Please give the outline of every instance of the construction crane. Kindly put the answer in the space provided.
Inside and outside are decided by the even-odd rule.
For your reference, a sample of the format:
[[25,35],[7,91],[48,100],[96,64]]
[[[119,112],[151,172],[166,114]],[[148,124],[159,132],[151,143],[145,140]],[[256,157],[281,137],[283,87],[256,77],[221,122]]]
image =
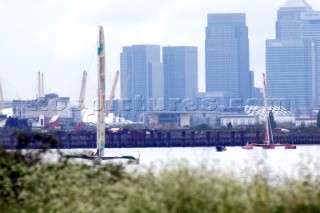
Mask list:
[[42,72],[41,79],[41,97],[45,97],[44,90],[44,75]]
[[84,69],[83,74],[80,93],[79,99],[78,106],[80,110],[84,109],[85,106],[84,101],[86,89],[87,73]]
[[121,99],[118,110],[119,122],[121,122],[121,118],[123,105],[123,99],[126,97],[127,93],[128,84],[131,78],[131,76],[132,72],[130,71],[127,76],[123,90],[121,90],[121,97],[122,101]]
[[39,70],[38,73],[38,89],[37,98],[45,97],[44,96],[44,76],[42,72],[41,74]]
[[[80,93],[78,103],[78,109],[76,109],[80,111],[83,110],[85,108],[85,104],[84,103],[86,88],[87,77],[87,73],[84,69],[83,74],[81,85]],[[78,122],[77,126],[77,130],[80,131],[84,126],[84,122],[83,124],[82,118],[83,114],[81,114],[81,120],[82,121]]]
[[116,74],[112,88],[109,98],[107,107],[106,112],[106,116],[108,116],[110,110],[111,110],[113,103],[113,99],[114,101],[116,87],[119,75],[119,70],[117,70]]
[[2,109],[3,110],[4,101],[2,89],[1,82],[0,85],[0,113],[1,115],[3,113]]
[[41,94],[41,75],[39,70],[38,73],[38,87],[37,98],[40,98]]

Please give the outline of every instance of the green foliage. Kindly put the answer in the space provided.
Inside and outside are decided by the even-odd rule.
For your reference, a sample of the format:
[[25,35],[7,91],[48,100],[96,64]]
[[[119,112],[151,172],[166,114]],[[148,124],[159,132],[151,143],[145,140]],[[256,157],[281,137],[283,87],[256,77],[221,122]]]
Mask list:
[[199,125],[190,127],[189,130],[194,131],[212,131],[213,129],[212,127],[207,124],[201,124]]
[[246,175],[251,175],[251,179],[246,181],[237,179],[235,175],[226,173],[214,168],[203,166],[195,168],[186,163],[174,163],[165,166],[162,170],[155,172],[150,169],[128,172],[123,165],[110,163],[99,165],[79,164],[63,159],[56,163],[47,163],[41,162],[41,155],[25,154],[18,151],[8,151],[0,149],[0,212],[20,212],[24,213],[45,212],[75,212],[80,213],[84,212],[137,213],[148,213],[152,212],[167,213],[181,212],[185,213],[206,212],[244,212],[249,213],[290,212],[320,212],[320,189],[319,178],[314,178],[306,172],[305,177],[301,181],[284,177],[278,177],[275,183],[267,170],[260,170],[256,172],[246,170]]
[[317,127],[313,126],[314,125],[306,126],[304,122],[301,124],[302,125],[296,128],[296,131],[301,132],[307,134],[317,133]]
[[227,125],[228,128],[233,128],[232,124],[229,122]]
[[19,149],[23,148],[27,148],[30,143],[34,140],[41,141],[42,145],[42,152],[44,151],[45,153],[49,147],[53,147],[58,144],[58,142],[54,136],[50,134],[45,133],[33,132],[21,132],[20,130],[16,130],[11,134],[14,135],[18,142],[18,147]]

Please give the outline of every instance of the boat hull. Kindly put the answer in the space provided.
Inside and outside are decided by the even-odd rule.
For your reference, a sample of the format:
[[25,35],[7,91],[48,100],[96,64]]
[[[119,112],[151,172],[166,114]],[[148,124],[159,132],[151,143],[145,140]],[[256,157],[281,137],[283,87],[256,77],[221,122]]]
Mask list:
[[227,150],[225,146],[216,146],[216,151],[218,152],[222,152]]
[[245,145],[247,146],[242,146],[242,149],[251,150],[255,147],[251,145]]
[[296,145],[290,144],[279,144],[281,143],[273,144],[264,144],[252,143],[254,144],[250,144],[248,145],[242,146],[242,149],[245,149],[250,150],[254,148],[255,147],[261,147],[265,149],[276,149],[274,148],[282,146],[286,149],[295,149],[297,148]]
[[296,145],[288,145],[284,147],[286,148],[284,149],[296,149]]

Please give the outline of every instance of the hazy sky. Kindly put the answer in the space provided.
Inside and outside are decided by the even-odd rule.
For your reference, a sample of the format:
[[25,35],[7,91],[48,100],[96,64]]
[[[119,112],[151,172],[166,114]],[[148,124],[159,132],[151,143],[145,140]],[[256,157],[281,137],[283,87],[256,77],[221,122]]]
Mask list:
[[[106,39],[107,93],[109,93],[116,69],[120,68],[119,56],[123,46],[135,44],[158,44],[162,46],[189,45],[198,47],[199,73],[199,90],[204,92],[204,72],[205,30],[208,13],[224,13],[237,12],[246,13],[247,25],[249,29],[250,51],[250,69],[255,71],[255,86],[261,86],[261,74],[265,69],[265,40],[275,38],[275,25],[277,9],[286,1],[266,0],[89,0],[0,0],[0,77],[5,99],[30,99],[36,97],[37,87],[37,75],[38,69],[45,74],[45,93],[54,92],[62,96],[69,96],[74,100],[78,100],[83,69],[88,70],[87,100],[93,100],[96,95],[96,85],[97,61],[96,54],[98,31],[98,25],[104,25]],[[320,0],[307,0],[315,10],[320,10]]]

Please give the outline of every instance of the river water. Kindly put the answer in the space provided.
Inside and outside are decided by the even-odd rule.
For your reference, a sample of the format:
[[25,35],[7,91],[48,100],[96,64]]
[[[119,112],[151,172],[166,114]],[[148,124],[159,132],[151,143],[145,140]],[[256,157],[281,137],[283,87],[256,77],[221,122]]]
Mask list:
[[[320,170],[320,146],[297,146],[297,150],[288,149],[284,149],[284,147],[278,147],[274,149],[263,149],[259,147],[256,147],[252,150],[244,150],[240,147],[227,147],[227,151],[221,152],[216,152],[215,147],[206,147],[152,148],[132,148],[128,149],[120,148],[105,149],[105,156],[112,156],[131,155],[137,157],[140,155],[140,165],[135,167],[147,168],[151,167],[156,170],[172,165],[175,162],[183,163],[191,167],[199,167],[205,165],[208,167],[217,168],[227,172],[234,172],[241,176],[247,173],[249,170],[256,171],[262,168],[266,168],[271,171],[275,176],[279,175],[296,176],[300,177],[304,168],[308,167],[308,170],[315,174],[318,174]],[[66,149],[62,153],[78,153],[90,151],[94,151],[96,150]],[[58,154],[52,153],[46,156],[49,161],[54,161],[58,159]],[[126,161],[120,160],[121,163]],[[85,162],[87,160],[79,160]]]

